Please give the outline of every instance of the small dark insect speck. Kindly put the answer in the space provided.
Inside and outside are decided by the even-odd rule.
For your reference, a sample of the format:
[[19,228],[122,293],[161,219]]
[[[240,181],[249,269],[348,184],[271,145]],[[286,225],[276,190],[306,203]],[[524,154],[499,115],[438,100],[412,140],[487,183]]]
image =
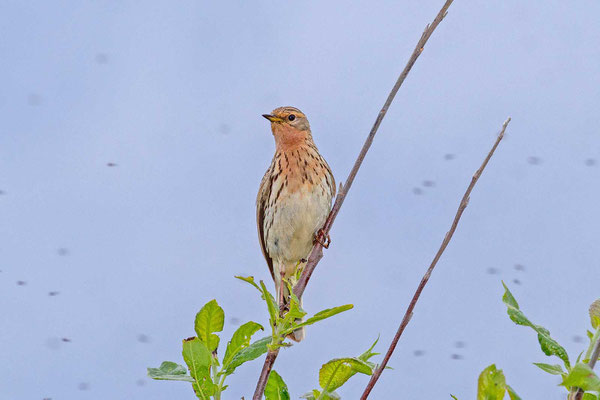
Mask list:
[[25,281],[20,280],[16,282],[18,284],[16,285],[23,286],[24,286],[28,283]]
[[34,93],[30,93],[27,97],[27,101],[28,105],[33,106],[37,106],[41,105],[43,100],[41,96],[39,95]]
[[414,350],[413,353],[414,356],[417,357],[423,356],[425,353],[425,351],[423,350]]
[[498,269],[491,267],[486,269],[486,273],[489,274],[494,275],[498,273],[499,271]]
[[513,279],[512,282],[517,285],[520,285],[521,283],[522,282],[518,279]]
[[421,188],[416,187],[412,189],[412,192],[416,195],[421,195],[423,192]]
[[456,360],[462,360],[463,358],[463,356],[458,354],[452,354],[451,357],[451,359]]
[[448,153],[444,155],[444,159],[447,160],[451,160],[455,159],[455,155],[450,153]]
[[60,293],[57,291],[51,291],[47,294],[50,296],[56,296]]
[[65,337],[64,336],[61,340],[66,343],[70,343],[71,341],[71,339]]
[[218,129],[220,134],[225,135],[229,134],[231,131],[231,129],[229,125],[224,123],[221,123]]
[[137,334],[137,341],[141,343],[147,343],[151,340],[150,339],[147,335],[143,334],[139,334],[138,336]]
[[104,53],[99,53],[95,55],[95,60],[97,64],[107,64],[108,62],[108,55]]
[[82,382],[78,384],[78,389],[82,391],[85,391],[90,389],[90,384],[85,382]]
[[534,156],[530,156],[527,158],[527,162],[532,165],[537,165],[541,164],[541,159],[538,157]]
[[66,248],[61,248],[57,249],[57,254],[60,256],[67,256],[69,254],[69,250]]
[[435,182],[430,180],[424,180],[422,183],[423,186],[426,187],[433,187],[435,186]]
[[108,162],[106,165],[109,167],[116,167],[117,165],[117,164],[112,162]]
[[572,341],[576,343],[582,343],[584,340],[583,336],[575,335],[572,337]]
[[515,264],[514,267],[515,270],[519,271],[523,271],[525,270],[525,266],[521,264]]
[[2,195],[6,194],[6,192],[2,190],[0,190],[0,195]]
[[589,158],[585,160],[585,165],[588,166],[595,166],[596,164],[596,160],[592,158]]

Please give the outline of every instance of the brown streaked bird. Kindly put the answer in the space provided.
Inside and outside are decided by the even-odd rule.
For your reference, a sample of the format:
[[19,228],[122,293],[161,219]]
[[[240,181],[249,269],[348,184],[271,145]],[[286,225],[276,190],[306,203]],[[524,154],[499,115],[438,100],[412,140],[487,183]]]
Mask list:
[[[305,115],[299,109],[292,107],[280,107],[263,116],[271,122],[271,129],[275,140],[276,148],[274,157],[261,182],[257,198],[257,223],[260,245],[275,283],[277,295],[281,307],[285,307],[289,301],[289,291],[283,280],[287,280],[293,285],[316,240],[322,243],[325,239],[321,229],[331,209],[331,203],[336,191],[335,181],[330,168],[325,160],[320,154],[313,140],[309,123]],[[290,338],[300,342],[304,336],[304,329],[300,328],[291,334]]]

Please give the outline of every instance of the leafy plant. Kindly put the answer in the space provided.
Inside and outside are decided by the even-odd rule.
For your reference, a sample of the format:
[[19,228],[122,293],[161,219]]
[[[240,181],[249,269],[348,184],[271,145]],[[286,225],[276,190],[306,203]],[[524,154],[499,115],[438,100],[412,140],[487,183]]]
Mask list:
[[263,281],[256,283],[253,277],[244,277],[236,276],[236,278],[248,283],[257,289],[261,294],[261,298],[265,301],[269,317],[269,322],[272,329],[271,341],[267,347],[271,350],[275,350],[281,347],[286,347],[292,345],[286,341],[287,335],[299,328],[311,325],[317,322],[328,318],[345,311],[352,309],[353,305],[349,304],[323,310],[301,322],[298,322],[306,316],[306,312],[301,308],[299,299],[293,293],[290,286],[290,300],[287,310],[280,310],[273,296],[267,289]]
[[[510,400],[522,400],[510,386],[506,384],[506,380],[503,371],[496,368],[495,364],[492,364],[484,369],[479,376],[478,383],[477,400],[503,400],[506,394],[508,394]],[[454,400],[458,400],[457,396],[451,395]]]
[[234,333],[227,345],[224,357],[219,362],[218,351],[220,339],[216,332],[221,332],[224,324],[224,312],[215,300],[211,300],[203,306],[196,316],[194,328],[197,336],[183,340],[182,348],[182,355],[187,367],[168,361],[163,362],[159,368],[148,368],[148,376],[157,380],[173,380],[191,382],[195,393],[199,399],[206,400],[213,398],[217,400],[221,399],[221,393],[228,387],[224,384],[226,377],[234,373],[235,369],[244,363],[255,359],[266,352],[270,337],[260,339],[250,344],[252,336],[258,331],[264,329],[260,324],[250,321],[240,326]]
[[358,373],[367,375],[371,375],[378,366],[368,360],[379,353],[371,352],[378,341],[378,338],[367,351],[356,357],[350,357],[333,359],[322,365],[319,374],[319,381],[320,389],[315,389],[303,395],[302,398],[310,400],[332,400],[341,399],[341,396],[334,391],[339,388],[349,380],[353,376]]
[[[587,331],[587,336],[591,341],[582,360],[582,352],[577,358],[575,366],[571,366],[567,352],[557,341],[550,336],[550,332],[544,327],[534,324],[528,319],[520,309],[516,300],[503,281],[505,292],[502,299],[507,307],[507,312],[511,320],[517,324],[531,327],[537,334],[542,351],[548,356],[557,356],[563,363],[563,367],[559,364],[532,363],[545,372],[554,375],[559,375],[563,378],[561,385],[571,392],[575,391],[579,388],[583,390],[585,400],[599,399],[600,389],[600,380],[589,365],[594,346],[600,339],[600,299],[595,301],[590,307],[589,312],[591,324],[595,332]],[[590,364],[593,366],[595,362]]]
[[[323,310],[301,322],[306,313],[300,306],[298,298],[292,293],[289,304],[289,310],[280,310],[273,296],[267,289],[263,281],[256,283],[253,277],[236,277],[250,284],[258,290],[266,304],[272,334],[250,343],[253,335],[260,330],[264,330],[263,326],[253,321],[246,322],[235,331],[226,347],[224,355],[220,361],[218,354],[220,339],[217,333],[223,330],[225,314],[223,310],[214,299],[205,304],[196,315],[194,327],[196,335],[182,341],[182,355],[187,368],[174,362],[164,361],[159,368],[148,368],[148,376],[157,380],[170,380],[190,382],[197,397],[202,400],[221,400],[221,394],[228,386],[224,384],[226,377],[234,373],[236,368],[249,361],[256,359],[269,350],[274,350],[292,345],[286,341],[287,335],[301,327],[308,326],[354,307],[350,304]],[[285,382],[275,371],[271,371],[265,392],[267,400],[275,399],[282,400],[290,398]],[[360,372],[366,373],[364,368]],[[376,353],[370,353],[369,357]],[[367,365],[366,361],[360,361]]]

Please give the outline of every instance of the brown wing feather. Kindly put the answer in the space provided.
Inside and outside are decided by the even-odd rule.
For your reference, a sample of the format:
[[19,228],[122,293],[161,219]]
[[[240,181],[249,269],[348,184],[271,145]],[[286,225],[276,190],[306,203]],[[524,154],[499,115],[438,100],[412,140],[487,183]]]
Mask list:
[[269,270],[274,280],[275,278],[273,267],[273,262],[267,252],[266,248],[264,230],[264,218],[266,205],[269,199],[272,185],[272,175],[271,173],[272,167],[269,167],[262,180],[260,185],[256,203],[257,211],[257,224],[259,240],[262,252],[268,265]]

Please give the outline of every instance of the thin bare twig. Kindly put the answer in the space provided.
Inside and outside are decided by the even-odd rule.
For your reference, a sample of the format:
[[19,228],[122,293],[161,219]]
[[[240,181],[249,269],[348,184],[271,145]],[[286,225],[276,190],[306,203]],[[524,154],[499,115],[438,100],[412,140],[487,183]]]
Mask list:
[[[402,84],[418,58],[423,51],[426,43],[434,31],[446,15],[449,7],[454,0],[447,0],[431,24],[427,25],[405,67],[395,83],[384,104],[376,118],[373,126],[370,131],[344,185],[342,185],[339,191],[334,204],[322,229],[325,234],[328,234],[364,159],[370,147],[382,121]],[[323,255],[323,247],[320,243],[316,243],[313,247],[309,256],[306,264],[296,285],[294,286],[293,291],[296,296],[301,297],[313,272]],[[270,357],[268,353],[254,394],[253,400],[261,400],[270,371],[277,355]],[[266,376],[262,375],[266,372]]]
[[446,234],[439,249],[421,281],[405,313],[401,323],[387,351],[383,360],[371,377],[369,382],[362,395],[361,400],[366,400],[371,391],[385,368],[404,330],[408,324],[413,314],[413,310],[436,265],[451,239],[456,229],[460,219],[469,201],[471,192],[502,139],[507,126],[511,119],[510,116],[504,123],[500,132],[493,146],[480,167],[473,176],[471,182],[463,196],[449,231]]
[[[409,72],[424,49],[424,47],[433,32],[447,14],[447,11],[454,0],[447,0],[431,24],[427,25],[411,56],[404,69],[398,78],[379,113],[369,134],[355,162],[345,183],[340,189],[330,213],[324,225],[323,230],[325,234],[328,234],[364,159],[372,143],[376,133],[391,104]],[[317,243],[313,248],[299,280],[292,291],[299,297],[302,295],[311,276],[316,266],[322,257],[322,245]]]

